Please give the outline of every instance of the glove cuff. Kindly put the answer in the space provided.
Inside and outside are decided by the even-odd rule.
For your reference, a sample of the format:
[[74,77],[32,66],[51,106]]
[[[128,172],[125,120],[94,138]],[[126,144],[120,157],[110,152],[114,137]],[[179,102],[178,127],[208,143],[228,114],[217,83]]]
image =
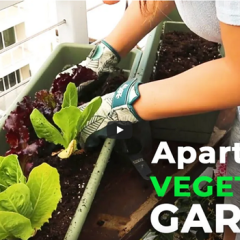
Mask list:
[[99,75],[100,74],[104,72],[113,72],[115,68],[115,65],[117,65],[121,59],[119,55],[109,44],[104,41],[103,41],[92,49],[86,60],[81,63],[81,65],[91,69]]
[[109,47],[109,51],[110,49],[116,57],[119,63],[121,59],[121,58],[118,52],[109,44],[104,40],[102,40],[101,43],[104,44],[108,49]]
[[129,110],[138,121],[140,121],[142,120],[136,112],[133,106],[136,100],[140,98],[139,85],[143,83],[142,82],[135,78],[127,81],[120,86],[116,91],[113,97],[112,104],[112,109],[115,110],[119,109],[120,108],[128,108]]
[[111,59],[116,65],[121,59],[121,58],[117,51],[109,44],[106,41],[102,40],[100,44],[96,45],[92,50],[88,56],[89,59],[92,60],[98,60],[104,55],[106,59],[104,60],[108,60]]

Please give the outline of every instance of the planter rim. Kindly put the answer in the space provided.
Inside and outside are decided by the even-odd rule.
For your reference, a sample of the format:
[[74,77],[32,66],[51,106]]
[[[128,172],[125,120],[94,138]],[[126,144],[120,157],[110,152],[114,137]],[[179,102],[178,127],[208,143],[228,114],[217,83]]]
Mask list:
[[[78,239],[86,219],[92,203],[95,196],[109,159],[115,143],[115,139],[106,139],[98,157],[92,173],[89,179],[83,194],[81,198],[72,220],[70,224],[66,234],[64,240],[76,240]],[[23,91],[22,91],[12,103],[0,120],[0,131],[3,131],[3,127],[6,120],[10,113],[15,109],[18,102],[22,101],[25,96],[27,96],[28,89],[32,89],[36,82],[38,82],[41,76],[42,72],[46,69],[50,62],[54,60],[56,55],[64,48],[75,47],[81,47],[89,50],[93,49],[94,45],[83,44],[69,43],[62,43],[57,46],[44,62],[36,73],[27,84]],[[142,56],[142,51],[138,49],[134,48],[130,53],[135,53],[134,60],[133,59],[128,79],[135,77],[139,64],[140,60]]]

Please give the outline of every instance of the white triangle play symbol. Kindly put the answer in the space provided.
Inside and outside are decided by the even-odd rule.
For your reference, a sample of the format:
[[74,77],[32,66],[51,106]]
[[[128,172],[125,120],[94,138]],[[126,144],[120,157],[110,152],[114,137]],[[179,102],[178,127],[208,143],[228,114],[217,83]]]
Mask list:
[[124,129],[121,128],[117,126],[117,134],[118,134],[124,130]]

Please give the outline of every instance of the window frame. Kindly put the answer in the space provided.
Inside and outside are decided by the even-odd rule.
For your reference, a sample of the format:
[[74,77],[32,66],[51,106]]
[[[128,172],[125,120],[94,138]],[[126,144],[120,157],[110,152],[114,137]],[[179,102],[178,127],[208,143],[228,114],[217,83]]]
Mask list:
[[[2,81],[3,85],[3,89],[5,90],[1,91],[0,92],[4,92],[8,90],[21,83],[22,81],[22,79],[20,69],[18,69],[16,70],[1,78],[0,77],[0,81]],[[10,81],[10,75],[13,74],[14,72],[15,84],[12,85]]]
[[[17,41],[17,36],[15,26],[13,26],[5,30],[0,32],[0,35],[3,47],[1,48],[0,49],[1,50],[6,48],[16,43]],[[4,37],[4,32],[9,30],[12,29],[13,29],[14,39],[14,43],[11,44],[7,46],[6,45]]]

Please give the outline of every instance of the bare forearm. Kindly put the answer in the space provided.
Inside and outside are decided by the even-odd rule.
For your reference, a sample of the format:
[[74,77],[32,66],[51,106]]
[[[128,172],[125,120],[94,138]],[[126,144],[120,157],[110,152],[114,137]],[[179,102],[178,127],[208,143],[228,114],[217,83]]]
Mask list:
[[240,105],[240,72],[237,67],[230,66],[224,58],[203,64],[171,78],[167,79],[140,85],[139,89],[141,97],[134,105],[136,112],[145,120],[152,120],[164,118],[182,116],[229,108]]
[[148,33],[155,27],[174,9],[175,5],[174,1],[147,1],[148,9],[152,9],[153,3],[157,4],[158,9],[155,14],[156,15],[150,14],[152,15],[147,16],[141,12],[139,5],[139,1],[133,1],[116,27],[111,33],[105,40],[123,57]]

